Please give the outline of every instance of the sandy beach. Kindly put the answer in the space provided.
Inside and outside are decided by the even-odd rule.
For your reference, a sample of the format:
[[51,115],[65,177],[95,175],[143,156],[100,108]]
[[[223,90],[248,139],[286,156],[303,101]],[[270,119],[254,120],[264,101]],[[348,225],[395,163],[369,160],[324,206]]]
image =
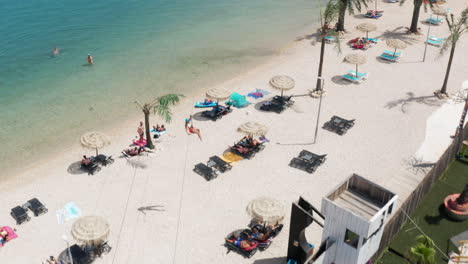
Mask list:
[[[127,147],[135,137],[138,124],[144,115],[122,122],[119,126],[100,130],[110,136],[112,144],[101,151],[114,157],[116,162],[90,177],[71,168],[85,154],[94,154],[77,145],[60,147],[56,156],[0,184],[4,191],[0,203],[0,224],[16,227],[19,237],[5,245],[0,251],[1,260],[12,264],[39,263],[49,256],[61,254],[67,247],[62,237],[65,233],[74,244],[69,231],[73,221],[58,224],[55,212],[71,201],[81,208],[84,215],[101,215],[109,221],[111,228],[109,240],[112,250],[94,263],[240,263],[273,264],[285,262],[288,239],[290,204],[301,196],[319,208],[323,196],[352,173],[356,173],[377,183],[394,192],[403,200],[411,193],[423,176],[423,171],[413,169],[414,162],[434,162],[451,142],[450,137],[455,131],[464,104],[435,99],[433,92],[441,87],[447,64],[448,54],[438,58],[439,48],[428,46],[426,61],[422,62],[425,34],[410,42],[399,63],[387,63],[377,58],[387,47],[384,40],[399,35],[410,22],[413,2],[409,1],[403,5],[384,3],[378,4],[385,12],[383,17],[377,20],[364,19],[359,15],[346,17],[348,33],[342,44],[343,53],[338,55],[331,44],[327,45],[323,76],[327,95],[323,98],[317,142],[312,144],[319,101],[308,96],[294,97],[295,105],[281,114],[262,112],[258,110],[259,103],[280,92],[271,89],[268,82],[273,75],[286,74],[295,79],[297,86],[286,94],[306,94],[315,87],[320,46],[315,37],[306,36],[294,42],[269,62],[232,79],[216,85],[243,95],[260,88],[272,92],[267,98],[258,100],[248,97],[252,105],[235,111],[215,122],[194,119],[194,124],[202,130],[203,142],[194,135],[187,136],[183,126],[184,118],[204,111],[193,107],[194,102],[203,99],[206,88],[201,88],[199,94],[187,96],[174,110],[173,122],[166,125],[168,132],[156,141],[156,153],[128,160],[120,157],[121,150]],[[282,201],[287,209],[284,229],[267,250],[247,259],[233,252],[227,253],[223,238],[232,231],[246,227],[250,220],[244,209],[249,201],[260,196],[270,196]],[[270,140],[265,149],[251,160],[243,160],[233,165],[233,169],[208,182],[193,171],[194,165],[206,161],[213,155],[221,156],[229,146],[242,137],[236,130],[239,125],[248,121],[258,121],[270,127],[267,136]],[[456,93],[464,80],[468,79],[468,38],[465,34],[459,41],[452,68],[448,88],[449,93]],[[50,209],[47,214],[32,218],[30,222],[17,226],[9,214],[10,209],[34,197],[38,198]],[[309,174],[288,166],[289,161],[304,149],[320,154],[327,154],[328,159],[315,173]],[[360,22],[376,23],[378,30],[368,35],[382,40],[367,51],[353,51],[344,42],[363,34],[353,29]],[[342,62],[343,56],[352,53],[366,54],[368,62],[360,67],[360,71],[370,73],[369,79],[358,85],[348,83],[339,77],[355,67]],[[334,115],[356,120],[356,125],[343,136],[331,133],[320,127]],[[310,226],[306,237],[313,244],[320,244],[322,230],[317,226]],[[456,16],[468,5],[468,0],[447,2],[443,7],[449,7]],[[443,24],[431,28],[431,36],[446,37],[448,33],[447,25]],[[138,207],[161,205],[164,211],[139,212]],[[153,125],[162,121],[156,116],[152,116]],[[421,11],[420,21],[430,15]],[[311,33],[316,32],[317,26],[311,25]],[[422,30],[426,32],[426,25],[421,24]]]

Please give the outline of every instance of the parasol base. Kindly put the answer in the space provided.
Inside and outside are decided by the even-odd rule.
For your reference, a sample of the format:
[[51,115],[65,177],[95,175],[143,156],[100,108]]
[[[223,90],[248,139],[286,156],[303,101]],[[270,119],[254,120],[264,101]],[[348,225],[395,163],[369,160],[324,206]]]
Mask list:
[[313,90],[312,92],[311,90],[310,96],[313,98],[320,98],[321,96],[325,96],[327,94],[327,90]]
[[440,90],[436,90],[435,92],[434,90],[434,95],[439,99],[448,99],[451,97],[447,94],[443,93],[442,94]]

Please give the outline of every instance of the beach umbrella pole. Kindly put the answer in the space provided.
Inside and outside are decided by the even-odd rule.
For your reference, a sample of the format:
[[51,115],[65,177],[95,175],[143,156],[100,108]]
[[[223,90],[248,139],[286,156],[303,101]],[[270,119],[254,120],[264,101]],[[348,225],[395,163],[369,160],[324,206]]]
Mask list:
[[393,56],[395,57],[396,55],[397,48],[395,48]]
[[356,77],[360,76],[358,74],[358,64],[356,64]]
[[423,57],[423,62],[425,62],[426,55],[428,43],[431,26],[431,23],[429,23],[427,34],[427,38],[426,39],[424,52]]

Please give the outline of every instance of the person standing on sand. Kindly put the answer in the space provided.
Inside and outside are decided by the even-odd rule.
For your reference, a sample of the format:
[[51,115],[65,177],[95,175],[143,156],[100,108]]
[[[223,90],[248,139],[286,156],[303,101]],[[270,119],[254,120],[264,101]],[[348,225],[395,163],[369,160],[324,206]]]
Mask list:
[[95,62],[93,62],[93,57],[89,54],[88,53],[87,60],[90,65],[91,65]]
[[140,138],[140,140],[142,140],[144,136],[144,126],[142,121],[141,120],[138,129],[137,127],[137,132]]

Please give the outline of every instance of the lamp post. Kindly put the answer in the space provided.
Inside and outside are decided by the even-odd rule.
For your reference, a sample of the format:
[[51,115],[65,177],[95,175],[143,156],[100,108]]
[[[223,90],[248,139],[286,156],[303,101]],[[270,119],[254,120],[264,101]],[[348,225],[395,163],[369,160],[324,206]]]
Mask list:
[[71,264],[75,264],[73,262],[73,258],[71,252],[68,239],[66,235],[63,235],[62,238],[66,243],[67,245],[68,254],[69,258]]
[[[316,126],[315,131],[313,144],[317,143],[316,142],[318,131],[319,120],[321,111],[322,97],[322,93],[320,93],[319,98],[319,103],[317,117]],[[321,88],[323,92],[324,90],[324,85],[325,81],[323,77],[318,77],[318,81],[321,81]]]

